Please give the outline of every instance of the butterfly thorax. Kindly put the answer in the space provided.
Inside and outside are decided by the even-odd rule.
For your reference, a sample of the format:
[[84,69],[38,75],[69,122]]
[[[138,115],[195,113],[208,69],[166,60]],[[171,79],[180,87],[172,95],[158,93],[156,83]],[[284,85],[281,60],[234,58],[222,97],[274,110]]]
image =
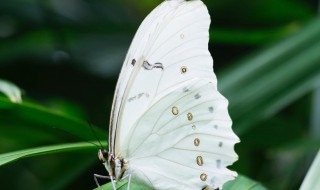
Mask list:
[[121,180],[126,170],[127,163],[125,162],[123,158],[117,157],[113,154],[104,150],[99,149],[98,155],[99,159],[103,162],[103,164],[108,172],[110,177],[112,177],[117,181]]

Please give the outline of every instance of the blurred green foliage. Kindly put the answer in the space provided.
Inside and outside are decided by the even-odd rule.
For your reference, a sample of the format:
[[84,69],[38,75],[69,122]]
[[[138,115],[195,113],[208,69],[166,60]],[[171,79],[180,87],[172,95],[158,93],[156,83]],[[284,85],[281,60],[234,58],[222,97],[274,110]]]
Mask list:
[[[52,148],[61,153],[55,154],[42,153],[42,156],[23,159],[0,167],[0,185],[4,189],[94,189],[93,173],[107,174],[96,156],[98,148],[88,143],[81,144],[81,149],[76,142],[95,140],[86,121],[93,123],[98,136],[103,141],[107,141],[107,127],[116,80],[131,40],[141,21],[162,0],[67,0],[2,0],[0,4],[0,78],[14,83],[24,90],[23,104],[11,103],[4,95],[0,95],[0,154],[38,147]],[[215,70],[219,83],[219,88],[230,101],[230,112],[234,122],[234,129],[240,136],[242,142],[235,147],[241,159],[231,168],[259,182],[270,189],[298,189],[310,163],[313,154],[320,146],[319,134],[311,134],[310,125],[320,127],[319,123],[311,124],[311,117],[320,113],[313,113],[316,107],[313,93],[320,84],[320,20],[317,16],[318,1],[314,0],[245,0],[241,1],[231,0],[218,1],[214,0],[203,0],[207,5],[212,18],[210,50],[215,60]]]

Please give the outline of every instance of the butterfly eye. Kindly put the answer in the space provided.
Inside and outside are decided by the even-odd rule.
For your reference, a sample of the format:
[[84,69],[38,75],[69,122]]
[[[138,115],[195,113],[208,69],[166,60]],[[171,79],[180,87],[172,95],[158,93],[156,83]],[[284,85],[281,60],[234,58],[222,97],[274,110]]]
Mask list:
[[108,152],[104,150],[102,151],[104,159],[107,159],[108,157]]
[[99,150],[98,155],[99,159],[104,162],[107,160],[108,156],[108,152],[104,150]]

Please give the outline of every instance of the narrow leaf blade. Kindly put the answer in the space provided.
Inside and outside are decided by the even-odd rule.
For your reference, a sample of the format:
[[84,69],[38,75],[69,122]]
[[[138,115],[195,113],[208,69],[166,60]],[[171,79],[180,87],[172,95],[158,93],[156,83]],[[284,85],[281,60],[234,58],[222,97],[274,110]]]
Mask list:
[[[71,143],[69,144],[56,145],[50,146],[46,146],[28,149],[11,152],[2,154],[0,154],[0,166],[16,161],[20,159],[30,157],[42,155],[46,155],[56,153],[63,152],[78,151],[94,149],[98,149],[94,145],[87,143]],[[97,143],[99,142],[94,142]],[[106,143],[108,142],[103,142]]]

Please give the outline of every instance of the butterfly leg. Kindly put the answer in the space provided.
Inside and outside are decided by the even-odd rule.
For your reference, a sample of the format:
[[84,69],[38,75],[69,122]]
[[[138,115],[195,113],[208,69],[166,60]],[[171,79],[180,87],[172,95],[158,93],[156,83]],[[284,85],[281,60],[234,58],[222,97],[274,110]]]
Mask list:
[[98,181],[98,178],[103,179],[110,179],[111,181],[111,177],[107,176],[97,175],[99,174],[94,174],[94,179],[96,183],[97,186],[100,187],[100,185]]
[[116,187],[115,181],[111,175],[110,177],[112,184],[114,190],[117,190]]
[[114,190],[116,190],[116,187],[115,182],[112,176],[104,176],[96,174],[94,174],[94,179],[96,183],[97,186],[100,187],[100,185],[98,181],[98,178],[103,179],[107,179],[111,180],[112,185]]
[[128,178],[128,181],[127,190],[130,190],[131,188],[131,173]]
[[123,177],[122,177],[120,181],[124,180],[124,179],[128,178],[127,189],[128,190],[132,189],[131,188],[131,174],[129,174],[127,175]]

